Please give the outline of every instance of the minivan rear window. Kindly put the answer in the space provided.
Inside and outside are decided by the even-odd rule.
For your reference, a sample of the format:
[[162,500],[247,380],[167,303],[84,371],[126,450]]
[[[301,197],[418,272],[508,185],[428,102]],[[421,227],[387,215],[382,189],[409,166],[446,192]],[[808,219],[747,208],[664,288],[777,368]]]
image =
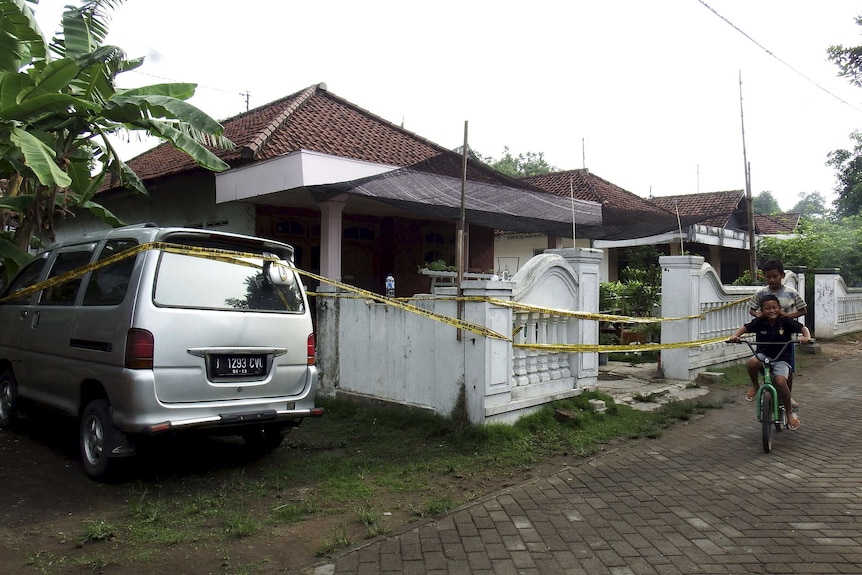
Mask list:
[[164,252],[160,256],[154,292],[154,303],[159,306],[249,311],[304,313],[305,308],[297,277],[291,286],[273,285],[262,273],[263,259],[243,260],[256,265],[249,266],[196,256]]

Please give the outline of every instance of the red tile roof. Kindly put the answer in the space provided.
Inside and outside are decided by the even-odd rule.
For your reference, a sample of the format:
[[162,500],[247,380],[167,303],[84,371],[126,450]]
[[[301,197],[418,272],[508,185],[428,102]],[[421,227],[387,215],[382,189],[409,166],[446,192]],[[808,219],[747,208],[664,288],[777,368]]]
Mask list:
[[577,169],[521,178],[521,180],[560,196],[569,197],[572,190],[576,199],[598,202],[611,209],[648,214],[652,213],[666,215],[666,210],[653,204],[647,200],[591,173],[586,169]]
[[791,234],[796,232],[801,217],[801,213],[787,212],[786,213],[774,214],[769,215],[755,214],[755,219],[756,229],[759,234],[771,235],[782,234]]
[[[302,150],[313,151],[353,159],[421,170],[461,178],[461,159],[457,154],[379,117],[333,94],[321,83],[224,121],[225,135],[237,146],[232,151],[212,149],[214,153],[233,167]],[[166,142],[128,161],[128,165],[144,182],[200,169],[193,160]],[[510,178],[478,163],[472,163],[468,170],[468,179],[521,187]]]
[[746,195],[743,190],[731,190],[733,191],[711,192],[670,196],[654,197],[649,201],[675,214],[678,212],[680,216],[699,218],[699,223],[724,228],[729,222],[734,214],[741,209],[745,210],[744,200]]

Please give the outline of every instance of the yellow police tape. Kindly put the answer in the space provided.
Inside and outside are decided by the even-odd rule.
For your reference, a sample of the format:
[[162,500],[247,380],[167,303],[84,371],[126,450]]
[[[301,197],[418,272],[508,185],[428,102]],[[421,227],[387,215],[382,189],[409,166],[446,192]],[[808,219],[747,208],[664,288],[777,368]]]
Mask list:
[[[156,250],[216,260],[251,267],[262,268],[258,260],[278,262],[278,257],[219,249],[173,244],[162,242],[150,242],[130,248],[112,256],[53,277],[19,290],[0,299],[0,303],[25,296],[81,277],[87,273],[136,255],[146,250]],[[483,326],[420,308],[406,301],[426,299],[422,297],[404,298],[391,298],[296,268],[292,268],[297,273],[355,294],[350,296],[344,294],[308,292],[308,295],[323,297],[353,297],[377,301],[482,336],[510,342],[524,327],[515,328],[511,338]],[[705,314],[750,301],[748,297],[708,310],[700,315],[671,318],[635,317],[554,309],[513,302],[496,298],[474,297],[452,297],[459,301],[486,301],[495,305],[534,313],[590,320],[623,323],[648,323],[703,318]],[[587,352],[630,352],[693,347],[724,341],[727,337],[667,344],[643,344],[619,345],[513,343],[513,347],[540,351],[572,353]]]
[[17,291],[1,299],[0,303],[9,300],[27,296],[35,292],[53,287],[81,277],[87,273],[101,268],[136,255],[146,250],[159,250],[167,252],[206,258],[252,267],[261,268],[261,266],[247,259],[272,261],[277,262],[277,257],[263,257],[259,254],[244,253],[221,249],[179,245],[162,242],[149,242],[128,249],[106,258],[47,279]]

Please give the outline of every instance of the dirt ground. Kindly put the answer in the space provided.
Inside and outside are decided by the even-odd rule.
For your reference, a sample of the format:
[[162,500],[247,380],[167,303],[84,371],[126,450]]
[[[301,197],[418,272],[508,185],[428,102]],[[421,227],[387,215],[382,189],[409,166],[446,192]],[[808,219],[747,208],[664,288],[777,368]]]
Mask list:
[[[252,536],[226,541],[201,541],[191,544],[167,545],[156,553],[130,560],[121,535],[117,539],[81,544],[80,538],[87,520],[110,520],[123,516],[136,489],[151,496],[174,494],[204,481],[228,484],[231,475],[239,472],[253,477],[266,471],[267,466],[301,458],[301,449],[289,435],[285,446],[263,459],[250,460],[241,445],[220,439],[197,440],[192,444],[172,444],[154,454],[143,454],[138,464],[139,475],[132,483],[98,484],[83,476],[77,452],[75,423],[61,418],[31,417],[19,431],[0,431],[0,563],[6,575],[38,573],[61,574],[95,573],[150,574],[187,574],[296,573],[321,560],[316,554],[322,541],[347,524],[351,541],[361,542],[366,532],[353,513],[329,514],[307,521],[276,526],[265,526]],[[538,476],[548,475],[572,463],[570,458],[560,458],[526,469],[504,470],[463,480],[442,479],[433,491],[461,500],[476,499]],[[862,352],[858,341],[848,338],[820,343],[822,353],[804,357],[796,385],[805,385],[805,379],[816,377],[817,367]],[[374,508],[392,513],[384,518],[388,531],[397,531],[417,519],[404,495],[394,494],[373,503]],[[284,502],[303,498],[301,493],[286,488],[282,496]],[[276,507],[280,502],[266,501],[261,504]]]

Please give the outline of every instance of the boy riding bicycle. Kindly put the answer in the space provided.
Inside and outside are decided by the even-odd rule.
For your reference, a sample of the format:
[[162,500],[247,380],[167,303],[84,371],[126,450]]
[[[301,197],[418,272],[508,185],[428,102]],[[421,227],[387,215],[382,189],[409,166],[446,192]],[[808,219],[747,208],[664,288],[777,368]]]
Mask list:
[[762,359],[765,356],[773,359],[774,384],[786,411],[788,428],[795,430],[799,428],[800,422],[798,415],[792,411],[790,390],[788,386],[788,378],[791,372],[791,350],[790,346],[784,348],[779,357],[774,357],[781,349],[783,344],[791,340],[794,333],[800,334],[799,343],[807,343],[811,338],[809,329],[800,323],[781,314],[781,307],[778,297],[769,293],[761,299],[761,315],[736,330],[728,341],[738,342],[742,334],[755,332],[757,343],[757,357],[751,357],[746,366],[753,387],[746,392],[746,401],[755,401],[759,384],[758,377],[764,366]]

